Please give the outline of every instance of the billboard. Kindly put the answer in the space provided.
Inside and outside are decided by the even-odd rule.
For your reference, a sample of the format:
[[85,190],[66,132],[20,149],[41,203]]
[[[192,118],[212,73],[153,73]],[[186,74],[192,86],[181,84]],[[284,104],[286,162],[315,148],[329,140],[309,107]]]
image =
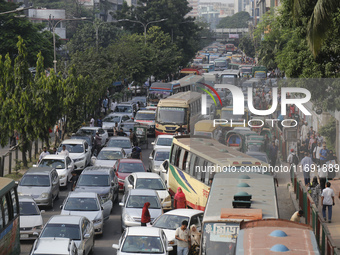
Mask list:
[[239,34],[229,34],[229,38],[233,38],[238,39],[239,38]]

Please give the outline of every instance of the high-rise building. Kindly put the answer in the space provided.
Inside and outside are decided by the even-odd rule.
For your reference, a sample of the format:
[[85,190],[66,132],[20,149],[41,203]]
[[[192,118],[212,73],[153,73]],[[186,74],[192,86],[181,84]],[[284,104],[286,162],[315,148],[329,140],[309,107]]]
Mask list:
[[199,1],[200,0],[188,0],[189,4],[189,5],[192,9],[187,15],[192,17],[196,17],[197,19],[198,15]]

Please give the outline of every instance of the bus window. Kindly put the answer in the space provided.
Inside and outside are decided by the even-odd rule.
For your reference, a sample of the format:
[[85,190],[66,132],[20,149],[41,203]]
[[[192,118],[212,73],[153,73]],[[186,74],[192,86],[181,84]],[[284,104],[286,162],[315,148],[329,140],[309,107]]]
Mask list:
[[2,199],[2,203],[4,211],[4,213],[5,227],[9,222],[9,209],[7,201],[5,196],[3,196]]
[[209,162],[208,162],[209,174],[209,178],[208,185],[210,186],[212,185],[213,177],[214,179],[215,170],[213,168],[213,163]]
[[197,157],[195,161],[195,166],[199,166],[197,170],[194,174],[195,174],[196,179],[201,181],[202,176],[204,176],[204,174],[202,170],[203,163],[204,159],[203,158],[199,158]]
[[185,150],[182,162],[182,166],[181,164],[182,168],[182,170],[186,171],[186,173],[188,169],[187,168],[188,154],[190,152],[186,151]]
[[182,170],[186,169],[185,168],[185,165],[183,164],[184,162],[184,158],[185,154],[187,151],[183,149],[182,149],[180,154],[179,155],[179,163],[178,167]]
[[198,161],[199,158],[194,154],[192,154],[190,161],[190,168],[189,166],[190,171],[190,175],[193,176],[194,176],[195,172],[195,165],[197,165]]
[[178,147],[179,146],[175,145],[172,147],[171,156],[170,163],[173,164],[174,164],[175,160],[175,158]]
[[175,158],[174,161],[174,165],[178,167],[179,167],[179,161],[182,149],[180,148],[178,148],[176,152]]
[[19,214],[18,209],[18,204],[14,189],[11,189],[11,195],[13,207],[13,214],[14,218]]
[[202,182],[203,182],[207,185],[209,185],[209,181],[210,175],[209,177],[210,167],[209,169],[208,164],[211,162],[205,161],[204,160],[204,164],[203,162],[205,173],[204,178],[204,180],[202,176]]

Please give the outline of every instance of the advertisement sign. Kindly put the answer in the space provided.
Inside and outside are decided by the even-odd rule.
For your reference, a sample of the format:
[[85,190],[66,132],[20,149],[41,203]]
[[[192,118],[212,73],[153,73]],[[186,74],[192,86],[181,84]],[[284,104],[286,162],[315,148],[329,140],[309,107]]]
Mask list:
[[230,38],[238,39],[239,38],[239,34],[229,34],[229,38],[232,39]]

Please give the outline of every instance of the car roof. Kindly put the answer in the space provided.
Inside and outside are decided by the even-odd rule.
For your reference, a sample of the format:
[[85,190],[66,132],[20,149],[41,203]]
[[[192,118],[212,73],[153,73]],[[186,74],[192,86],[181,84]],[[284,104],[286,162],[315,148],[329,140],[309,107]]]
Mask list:
[[102,128],[100,127],[96,127],[84,126],[86,127],[81,127],[80,130],[84,129],[91,130],[96,130]]
[[64,159],[68,156],[65,155],[55,154],[51,154],[44,156],[43,160],[44,159]]
[[158,135],[157,139],[158,137],[158,139],[161,138],[172,138],[175,136],[171,135]]
[[175,215],[180,216],[185,216],[192,217],[194,215],[201,213],[203,214],[204,212],[200,210],[192,209],[173,209],[175,210],[171,210],[163,214]]
[[112,167],[95,166],[88,166],[90,167],[86,167],[82,172],[81,175],[85,174],[90,175],[88,174],[98,175],[102,175],[106,174],[105,175],[109,173],[109,171],[113,169]]
[[162,230],[158,228],[154,228],[146,227],[137,226],[135,227],[131,227],[127,228],[127,235],[136,236],[160,236],[161,231]]
[[35,251],[34,249],[34,254],[61,254],[66,254],[64,255],[70,254],[69,248],[72,241],[68,238],[52,237],[43,237],[45,238],[41,238],[37,241],[37,245]]
[[128,137],[120,136],[116,136],[114,137],[110,137],[109,140],[129,140],[130,142],[130,138]]
[[131,102],[123,102],[116,105],[119,106],[123,105],[126,106],[124,105],[132,106],[133,103]]
[[144,163],[139,159],[135,159],[126,158],[122,159],[119,159],[119,163]]
[[69,224],[78,225],[81,220],[85,217],[84,216],[70,215],[53,215],[49,220],[47,223],[48,224]]
[[83,198],[97,198],[97,193],[93,192],[85,192],[81,191],[78,191],[74,192],[70,192],[68,196],[68,197]]
[[61,145],[66,144],[83,144],[84,140],[85,141],[87,140],[79,139],[65,139],[67,140],[62,141]]
[[129,191],[130,195],[136,195],[151,196],[157,196],[157,192],[155,190],[147,189],[130,189]]
[[123,149],[119,147],[104,147],[100,150],[103,151],[120,151]]
[[45,175],[50,173],[50,172],[55,169],[54,168],[48,167],[31,167],[33,168],[29,168],[25,174],[41,174]]
[[[156,153],[158,151],[163,151],[170,152],[171,148],[172,147],[168,146],[164,147],[156,147],[155,149]],[[169,147],[167,148],[165,147]]]
[[137,178],[155,179],[161,179],[161,178],[158,174],[154,173],[146,172],[136,172],[131,174],[133,175]]
[[152,110],[140,110],[136,113],[144,113],[151,114],[155,114],[156,111]]
[[32,196],[28,195],[18,195],[19,202],[32,202],[36,203],[35,202]]

